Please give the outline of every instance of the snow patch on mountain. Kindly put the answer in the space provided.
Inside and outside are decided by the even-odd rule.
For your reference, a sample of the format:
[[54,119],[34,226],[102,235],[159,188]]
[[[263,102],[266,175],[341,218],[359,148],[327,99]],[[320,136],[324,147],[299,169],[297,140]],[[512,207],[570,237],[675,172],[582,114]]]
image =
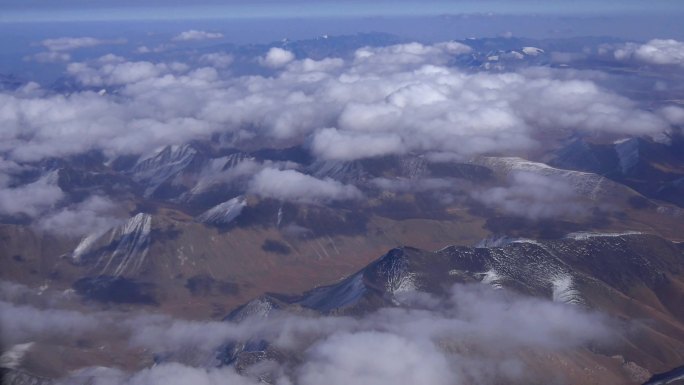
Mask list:
[[587,240],[591,238],[598,237],[619,237],[629,235],[633,235],[644,234],[636,231],[627,231],[625,232],[606,233],[592,232],[575,232],[567,234],[565,238],[577,240]]
[[388,282],[387,288],[390,293],[394,294],[408,292],[410,292],[418,290],[418,285],[416,281],[416,274],[411,272],[407,272],[394,281]]
[[33,345],[33,342],[18,344],[11,347],[4,352],[0,357],[0,368],[13,369],[18,368],[21,363],[23,358]]
[[243,209],[247,204],[244,196],[238,196],[211,208],[196,218],[197,221],[208,224],[223,225],[229,224],[231,222],[239,216]]
[[127,272],[137,272],[142,266],[149,249],[152,218],[150,214],[139,213],[119,228],[113,234],[113,238],[117,239],[115,250],[110,255],[103,269],[101,274],[105,274],[111,270],[113,276],[119,276]]
[[568,250],[563,250],[563,243],[551,243],[520,238],[508,240],[504,245],[486,247],[484,262],[485,267],[484,272],[474,274],[481,277],[480,282],[487,284],[497,289],[505,287],[511,282],[524,282],[526,286],[538,295],[547,295],[551,287],[551,296],[554,301],[573,304],[582,304],[583,300],[573,281],[572,268],[566,264],[561,256]]
[[476,248],[481,248],[502,247],[512,243],[526,241],[520,238],[516,238],[505,236],[491,236],[482,239],[473,246]]
[[639,161],[639,140],[635,138],[629,139],[615,144],[615,150],[617,154],[620,166],[621,172],[626,175]]
[[400,171],[402,176],[411,179],[417,179],[427,174],[427,166],[428,164],[424,157],[404,157],[399,160],[399,165]]
[[401,249],[396,249],[391,251],[379,262],[378,267],[379,271],[385,282],[385,290],[389,293],[393,295],[400,293],[415,291],[419,289],[419,285],[417,281],[417,277],[415,273],[410,271],[408,258]]
[[669,216],[676,217],[680,217],[684,215],[684,210],[681,209],[673,206],[658,206],[656,210],[659,214],[667,215]]
[[317,160],[309,166],[309,173],[313,176],[319,179],[331,178],[344,183],[356,183],[365,179],[366,173],[360,162],[356,161],[323,160],[322,160]]
[[543,49],[535,47],[528,46],[522,48],[523,53],[529,56],[537,56],[544,53],[545,52]]
[[234,311],[224,318],[225,321],[240,322],[248,318],[266,318],[275,310],[279,309],[279,306],[273,302],[269,297],[260,297],[251,301]]
[[578,305],[583,303],[583,300],[578,290],[575,289],[572,276],[565,274],[560,274],[553,278],[551,282],[552,286],[552,298],[554,302],[559,302],[569,304]]
[[92,247],[95,243],[101,236],[103,234],[97,233],[96,233],[85,236],[79,243],[72,253],[71,259],[76,263],[80,263],[82,261],[82,257],[91,250]]
[[195,195],[200,194],[221,183],[226,183],[231,181],[235,178],[245,173],[250,174],[249,170],[245,170],[243,166],[249,166],[248,162],[254,162],[255,158],[243,152],[237,152],[226,156],[211,159],[204,164],[198,176],[196,185],[190,190],[190,195]]
[[148,253],[151,241],[150,237],[152,224],[152,216],[144,213],[139,213],[125,223],[102,234],[95,233],[84,238],[74,250],[71,256],[74,263],[86,263],[90,260],[94,260],[93,270],[98,270],[98,274],[116,276],[138,272],[142,266]]
[[363,296],[367,291],[363,278],[363,273],[358,273],[341,282],[340,284],[318,288],[306,294],[304,298],[296,303],[322,312],[328,312],[332,310],[339,309],[356,304]]
[[505,55],[508,59],[509,57],[515,59],[520,60],[524,59],[524,54],[517,51],[512,51]]
[[497,289],[502,289],[503,287],[502,283],[502,278],[495,270],[491,269],[486,272],[482,273],[483,277],[481,281],[482,283],[490,285],[494,288]]
[[175,145],[167,146],[149,156],[139,160],[132,170],[133,179],[146,185],[145,196],[150,196],[164,183],[175,176],[187,167],[188,167],[198,153],[191,145],[186,144],[184,145]]

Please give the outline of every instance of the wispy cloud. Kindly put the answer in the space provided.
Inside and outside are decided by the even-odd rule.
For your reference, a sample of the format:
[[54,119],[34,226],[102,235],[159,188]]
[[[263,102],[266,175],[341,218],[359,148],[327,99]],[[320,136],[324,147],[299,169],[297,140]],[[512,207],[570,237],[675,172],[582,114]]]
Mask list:
[[322,202],[338,200],[350,200],[362,198],[363,194],[355,186],[343,184],[330,178],[320,179],[301,173],[295,170],[279,170],[271,168],[266,168],[257,173],[250,182],[249,191],[264,196],[288,201],[309,202]]
[[79,203],[46,213],[36,222],[36,227],[44,231],[57,234],[75,237],[96,233],[101,233],[115,226],[122,221],[115,214],[118,206],[108,198],[94,195]]
[[318,317],[274,312],[267,318],[252,317],[242,322],[203,322],[179,320],[164,316],[110,312],[84,314],[73,311],[37,308],[1,302],[0,324],[4,340],[11,344],[64,337],[91,338],[89,334],[105,328],[118,338],[128,338],[133,347],[142,347],[152,352],[174,358],[174,353],[191,352],[196,355],[214,357],[220,347],[231,341],[261,340],[284,354],[295,354],[300,360],[266,361],[247,368],[239,374],[232,368],[193,367],[186,363],[165,362],[135,373],[126,373],[117,369],[91,368],[69,375],[65,383],[126,384],[160,384],[172,381],[202,385],[223,383],[228,379],[237,384],[254,384],[265,376],[281,383],[320,384],[322,380],[331,384],[367,383],[388,384],[442,383],[447,384],[481,383],[485,384],[515,381],[539,381],[544,377],[526,368],[526,363],[518,357],[520,351],[537,352],[541,358],[546,354],[578,348],[590,343],[596,346],[612,341],[620,330],[609,317],[582,308],[491,289],[485,285],[455,285],[443,298],[421,293],[403,296],[404,307],[382,309],[359,317]]
[[199,30],[188,30],[181,33],[172,38],[172,41],[180,42],[195,41],[215,39],[223,38],[223,34],[216,32],[210,32]]
[[128,43],[126,39],[120,39],[106,40],[89,37],[59,37],[61,38],[46,39],[40,42],[41,46],[47,49],[46,51],[37,53],[23,58],[26,60],[32,60],[43,63],[47,63],[66,62],[71,61],[71,51],[105,45],[119,45]]
[[495,187],[480,191],[472,191],[472,197],[488,206],[498,209],[507,214],[535,219],[554,218],[577,218],[587,214],[588,208],[569,181],[560,178],[520,171],[511,173],[509,177],[509,185],[502,187]]
[[6,214],[10,215],[23,214],[33,217],[39,215],[52,207],[66,195],[57,184],[57,177],[56,173],[50,173],[33,182],[21,186],[0,188],[0,214]]
[[70,51],[78,49],[92,47],[102,45],[121,44],[125,44],[127,40],[123,39],[105,40],[91,37],[60,37],[62,38],[46,39],[39,43],[50,51],[57,52]]

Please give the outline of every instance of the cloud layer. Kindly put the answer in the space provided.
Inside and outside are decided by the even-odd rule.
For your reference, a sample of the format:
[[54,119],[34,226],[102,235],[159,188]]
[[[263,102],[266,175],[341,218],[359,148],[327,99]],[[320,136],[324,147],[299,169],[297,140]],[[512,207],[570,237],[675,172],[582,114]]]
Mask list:
[[109,40],[104,40],[91,37],[60,37],[62,38],[49,39],[45,39],[40,44],[50,51],[60,52],[92,47],[100,45],[115,44],[122,44],[127,41],[123,39]]
[[635,60],[643,63],[655,65],[671,65],[684,66],[684,42],[671,39],[654,39],[644,44],[629,43],[620,48],[616,49],[614,53],[615,58],[619,60]]
[[[297,58],[293,52],[275,46],[250,62],[264,66],[259,75],[235,75],[226,70],[236,58],[220,51],[197,56],[194,65],[178,62],[133,61],[110,54],[89,61],[69,63],[66,73],[85,89],[67,94],[55,93],[31,83],[17,90],[0,92],[0,152],[3,164],[23,165],[98,150],[110,160],[122,155],[151,153],[163,146],[219,137],[222,145],[240,148],[302,146],[320,160],[347,161],[402,154],[459,159],[485,154],[498,156],[525,154],[540,148],[544,137],[561,138],[575,133],[616,136],[661,135],[684,120],[676,106],[653,112],[640,108],[637,103],[601,87],[579,71],[550,71],[530,69],[503,73],[466,71],[452,64],[473,49],[456,41],[429,45],[416,43],[360,48],[347,58]],[[246,183],[249,191],[266,197],[303,202],[324,202],[362,198],[359,188],[303,174],[301,168],[252,165],[253,179]],[[72,209],[98,215],[87,207],[64,208],[59,214],[48,210],[63,198],[58,188],[45,183],[18,185],[11,175],[0,170],[4,188],[0,192],[0,213],[11,215],[46,216],[42,224],[59,223],[73,215]],[[511,187],[485,191],[478,199],[511,214],[523,214],[537,218],[548,217],[560,210],[545,198],[556,188],[539,180],[514,180]],[[92,38],[63,38],[43,41],[51,54],[60,55],[74,49],[106,43]],[[673,57],[678,42],[652,40],[649,44],[663,57]],[[192,30],[180,34],[177,39],[189,40],[219,37],[209,32]],[[535,210],[515,209],[534,200]],[[652,50],[634,48],[632,56]],[[200,175],[202,181],[216,179],[213,175]],[[223,175],[227,181],[235,176]]]
[[69,383],[133,384],[191,383],[199,385],[221,383],[227,379],[239,384],[258,384],[258,378],[265,376],[284,384],[314,385],[323,382],[332,384],[367,383],[380,384],[489,384],[532,379],[518,355],[521,350],[545,354],[577,348],[589,343],[599,346],[615,337],[616,329],[608,317],[577,307],[495,290],[486,285],[455,285],[443,299],[422,293],[407,294],[402,300],[406,307],[381,309],[360,317],[316,317],[274,312],[269,318],[252,317],[240,323],[182,321],[163,316],[120,314],[115,312],[86,314],[70,311],[37,308],[0,301],[3,341],[12,344],[64,337],[71,338],[81,331],[80,338],[89,338],[89,333],[107,329],[118,336],[128,335],[133,347],[141,347],[162,355],[181,357],[185,355],[213,357],[221,346],[230,341],[265,341],[277,350],[301,359],[281,362],[266,361],[248,368],[240,376],[230,368],[191,367],[188,363],[166,362],[133,374],[111,369],[93,368],[82,371],[65,380]]
[[53,206],[63,198],[65,194],[57,184],[57,174],[51,173],[31,183],[16,187],[10,187],[0,188],[0,214],[13,215],[22,214],[34,217],[39,215]]
[[[451,59],[471,49],[459,43],[442,43],[429,46],[414,43],[387,47],[358,49],[352,59],[296,60],[289,51],[274,47],[261,60],[263,65],[280,68],[272,77],[219,75],[213,67],[193,69],[181,63],[131,62],[111,54],[90,62],[69,64],[68,73],[85,86],[118,87],[117,95],[96,97],[86,91],[67,95],[52,95],[44,91],[5,93],[1,95],[3,132],[1,151],[8,152],[11,159],[34,160],[100,148],[111,155],[147,152],[164,145],[205,138],[216,132],[230,134],[237,142],[258,139],[265,145],[276,145],[281,142],[310,141],[312,153],[321,158],[349,160],[388,154],[446,152],[468,155],[499,152],[508,153],[529,150],[538,145],[537,136],[543,132],[575,131],[621,135],[656,135],[668,129],[669,123],[657,115],[638,108],[634,102],[601,88],[589,80],[558,79],[523,73],[469,73],[447,65]],[[231,58],[220,54],[204,55],[199,62],[222,68],[230,64]]]
[[473,198],[493,208],[498,209],[507,214],[535,219],[579,217],[586,215],[588,209],[580,197],[575,193],[575,189],[567,180],[526,172],[514,172],[509,176],[509,186],[491,188],[483,191],[473,192]]
[[37,53],[24,59],[29,60],[34,60],[41,63],[62,62],[66,62],[71,60],[71,56],[70,52],[78,49],[89,48],[102,45],[124,44],[128,41],[124,39],[104,40],[91,37],[59,37],[61,38],[46,39],[40,42],[40,45],[47,49],[47,51]]

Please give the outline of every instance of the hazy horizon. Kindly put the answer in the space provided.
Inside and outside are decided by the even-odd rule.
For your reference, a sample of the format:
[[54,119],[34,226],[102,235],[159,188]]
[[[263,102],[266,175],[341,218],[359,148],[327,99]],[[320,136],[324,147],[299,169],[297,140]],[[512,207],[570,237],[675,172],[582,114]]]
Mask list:
[[0,6],[6,10],[0,17],[0,22],[17,21],[70,21],[139,20],[162,19],[167,20],[233,18],[262,18],[350,16],[354,17],[377,16],[431,16],[443,14],[551,15],[576,15],[607,16],[623,14],[666,13],[683,10],[676,0],[645,1],[641,0],[614,0],[598,2],[583,0],[576,1],[500,0],[478,1],[471,0],[451,1],[438,0],[424,1],[409,0],[387,1],[327,1],[293,0],[280,1],[266,0],[253,1],[235,0],[230,1],[204,0],[187,4],[176,1],[149,0],[141,1],[125,1],[114,3],[103,1],[90,2],[78,0],[71,0],[48,4],[43,1],[2,0]]

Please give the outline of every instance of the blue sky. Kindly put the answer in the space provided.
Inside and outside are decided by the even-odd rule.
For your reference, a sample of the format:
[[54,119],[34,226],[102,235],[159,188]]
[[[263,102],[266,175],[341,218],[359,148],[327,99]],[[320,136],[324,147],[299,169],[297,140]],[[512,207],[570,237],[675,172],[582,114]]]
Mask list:
[[623,13],[684,11],[684,5],[681,0],[609,0],[599,1],[577,0],[433,0],[426,1],[412,0],[381,0],[371,1],[349,0],[342,1],[322,0],[233,0],[225,1],[211,0],[189,1],[167,0],[116,1],[106,0],[63,0],[57,1],[35,0],[0,0],[0,22],[29,21],[74,21],[160,19],[164,20],[183,19],[228,18],[302,17],[347,16],[373,16],[380,15],[395,16],[474,13],[523,14],[572,14],[610,15]]

